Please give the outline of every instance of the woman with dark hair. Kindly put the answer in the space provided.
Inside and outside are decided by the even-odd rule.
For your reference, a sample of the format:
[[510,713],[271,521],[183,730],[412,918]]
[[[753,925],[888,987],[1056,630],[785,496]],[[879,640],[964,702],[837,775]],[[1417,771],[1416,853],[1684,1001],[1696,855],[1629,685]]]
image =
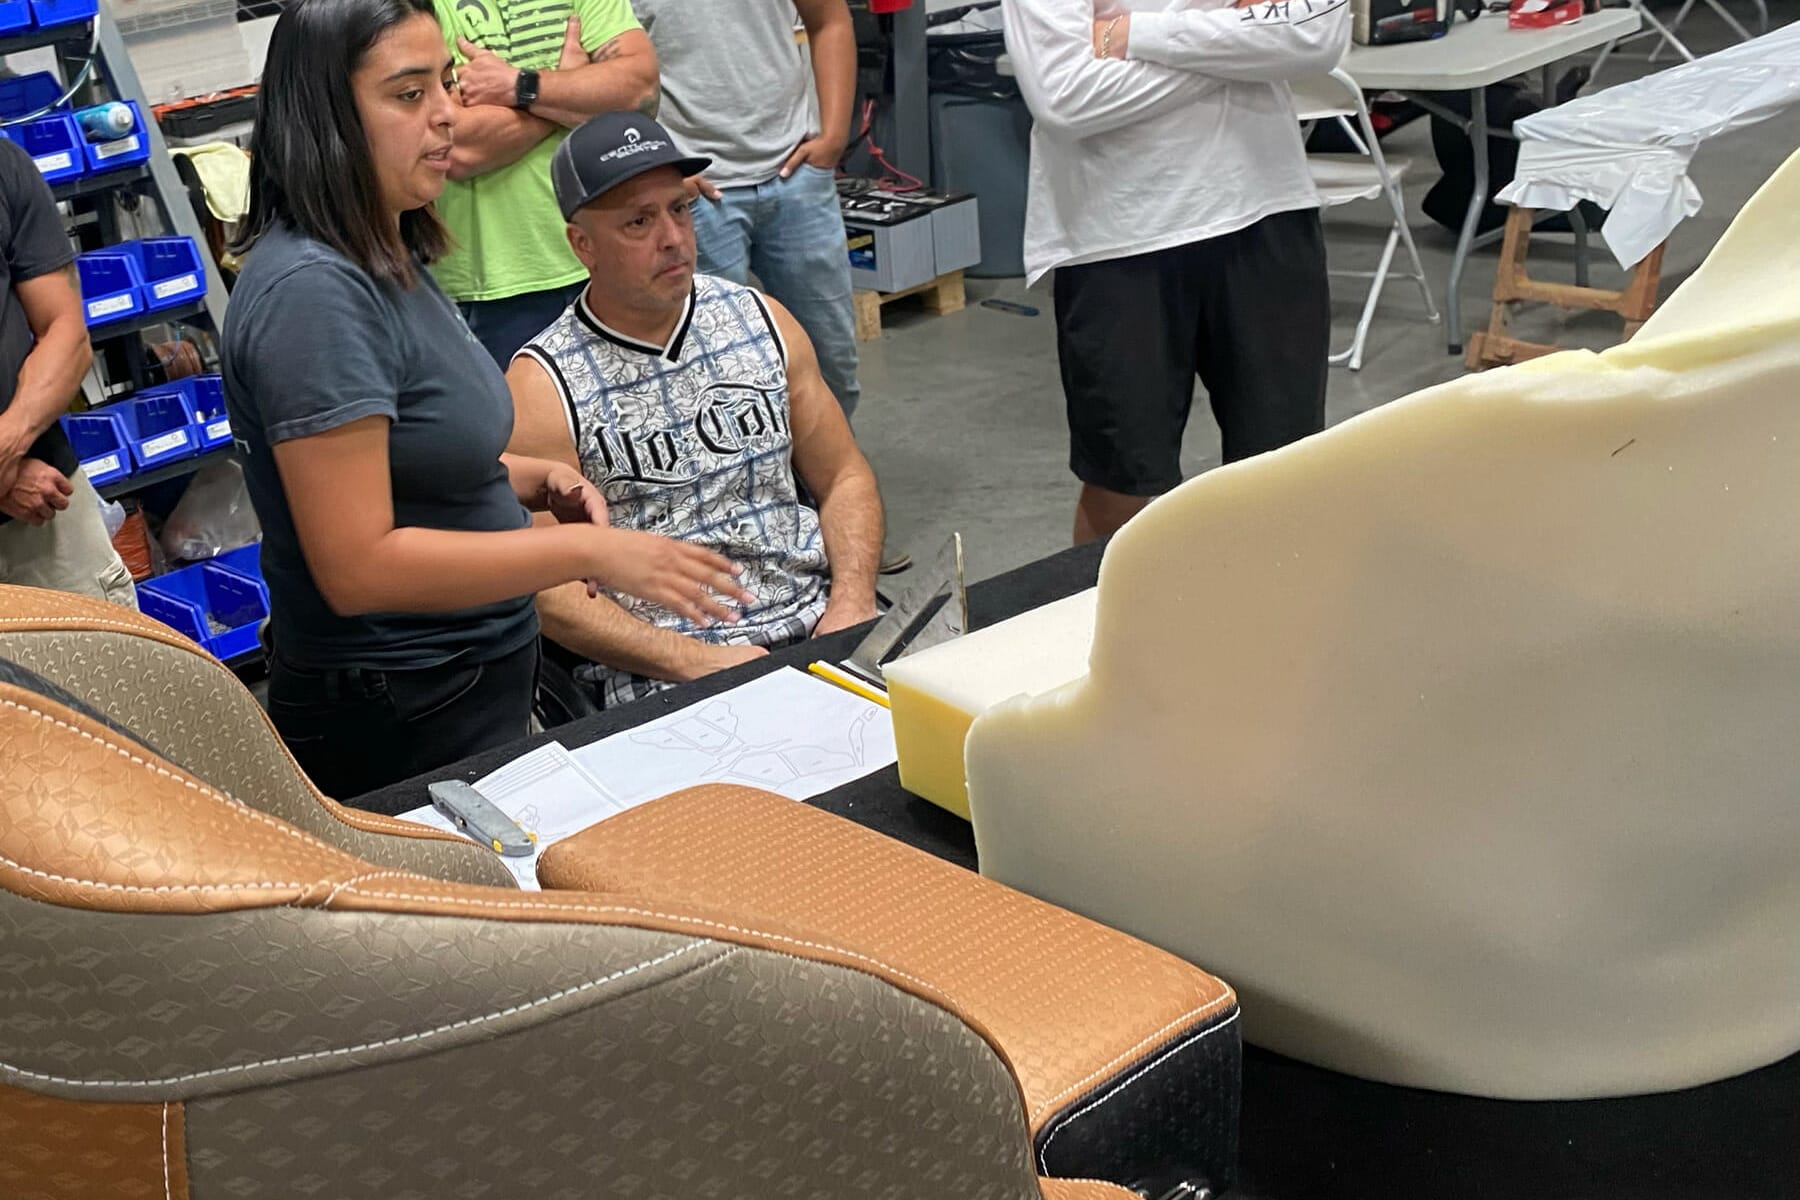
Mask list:
[[[502,375],[424,269],[448,241],[430,206],[445,185],[458,110],[451,62],[429,0],[299,0],[280,16],[269,46],[252,149],[251,205],[237,249],[248,252],[224,325],[224,374],[228,405],[264,537],[261,559],[272,602],[271,718],[320,789],[344,799],[526,733],[537,666],[536,592],[576,579],[607,586],[704,619],[731,620],[746,597],[728,560],[678,541],[609,527],[599,491],[568,466],[502,454],[512,430],[513,406]],[[526,508],[552,513],[558,522],[533,526]]]

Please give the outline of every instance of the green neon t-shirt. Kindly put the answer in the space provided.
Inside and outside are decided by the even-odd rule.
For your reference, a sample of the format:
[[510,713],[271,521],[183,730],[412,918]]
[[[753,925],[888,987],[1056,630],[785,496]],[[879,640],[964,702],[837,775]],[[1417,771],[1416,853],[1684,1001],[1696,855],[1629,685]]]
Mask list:
[[[586,273],[569,249],[549,178],[550,159],[567,132],[558,130],[513,163],[464,182],[449,181],[435,208],[453,235],[456,247],[433,267],[440,289],[457,301],[493,300],[566,286],[585,278]],[[589,51],[639,25],[627,0],[434,0],[438,18],[453,53],[458,35],[490,50],[515,67],[542,70],[556,68],[569,15],[580,16],[582,45]]]

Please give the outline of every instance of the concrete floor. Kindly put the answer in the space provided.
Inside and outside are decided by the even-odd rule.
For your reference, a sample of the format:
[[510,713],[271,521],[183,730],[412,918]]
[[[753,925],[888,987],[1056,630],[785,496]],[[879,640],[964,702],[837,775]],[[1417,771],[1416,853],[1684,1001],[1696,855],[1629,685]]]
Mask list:
[[[883,338],[863,344],[857,433],[880,478],[890,525],[889,544],[923,559],[954,531],[962,531],[972,581],[1053,553],[1069,544],[1075,483],[1067,468],[1067,441],[1048,288],[1029,290],[1015,280],[969,281],[969,307],[961,313],[933,318],[905,301],[885,309]],[[1462,373],[1461,362],[1446,353],[1443,326],[1427,325],[1415,285],[1391,280],[1369,336],[1362,370],[1332,369],[1327,412],[1331,424]],[[1800,109],[1753,128],[1711,141],[1697,154],[1691,173],[1704,198],[1704,208],[1671,235],[1663,269],[1663,297],[1698,266],[1745,200],[1800,144]],[[1383,142],[1385,154],[1414,160],[1407,188],[1413,232],[1441,310],[1454,237],[1418,212],[1418,200],[1438,175],[1429,140],[1429,122],[1421,118]],[[1327,244],[1335,267],[1373,267],[1385,234],[1385,208],[1358,203],[1326,214]],[[1618,340],[1618,321],[1604,314],[1567,314],[1541,308],[1521,314],[1513,326],[1523,338],[1598,349]],[[1474,252],[1462,283],[1465,329],[1486,326],[1498,245]],[[1219,435],[1199,392],[1182,453],[1189,477],[1219,464]],[[1348,345],[1367,283],[1334,280],[1334,350]],[[1539,276],[1572,281],[1571,239],[1548,237],[1532,241],[1532,266]],[[1696,55],[1723,48],[1734,41],[1718,19],[1700,5],[1680,33]],[[1588,93],[1645,73],[1650,42],[1637,42],[1616,52]],[[1625,275],[1595,238],[1593,285],[1619,287]],[[993,296],[1036,307],[1039,315],[1027,317],[979,306]],[[1779,25],[1800,17],[1797,0],[1771,0],[1772,18]],[[1743,0],[1724,0],[1742,21],[1754,19]],[[1658,3],[1656,10],[1668,20],[1676,6]]]

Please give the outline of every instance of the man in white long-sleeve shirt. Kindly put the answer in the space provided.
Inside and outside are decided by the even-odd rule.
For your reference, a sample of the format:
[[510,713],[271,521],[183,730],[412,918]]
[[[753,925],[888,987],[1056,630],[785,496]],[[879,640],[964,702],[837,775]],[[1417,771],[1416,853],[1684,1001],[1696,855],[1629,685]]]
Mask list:
[[1034,122],[1025,242],[1028,283],[1052,271],[1061,368],[1071,431],[1071,468],[1083,484],[1074,526],[1077,543],[1112,533],[1154,497],[1180,483],[1179,450],[1198,373],[1220,425],[1226,462],[1277,448],[1323,428],[1330,320],[1328,283],[1318,204],[1286,81],[1324,74],[1337,65],[1349,36],[1349,0],[1267,0],[1238,7],[1201,0],[1004,0],[1007,45]]

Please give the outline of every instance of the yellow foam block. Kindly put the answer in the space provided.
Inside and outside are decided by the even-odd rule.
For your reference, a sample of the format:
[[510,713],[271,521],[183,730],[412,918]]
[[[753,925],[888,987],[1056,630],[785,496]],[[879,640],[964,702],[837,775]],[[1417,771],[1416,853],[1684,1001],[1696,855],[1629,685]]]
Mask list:
[[970,814],[965,783],[964,742],[974,718],[993,705],[1018,696],[1039,696],[1086,675],[1098,591],[1091,589],[889,664],[885,667],[902,787],[968,820]]

